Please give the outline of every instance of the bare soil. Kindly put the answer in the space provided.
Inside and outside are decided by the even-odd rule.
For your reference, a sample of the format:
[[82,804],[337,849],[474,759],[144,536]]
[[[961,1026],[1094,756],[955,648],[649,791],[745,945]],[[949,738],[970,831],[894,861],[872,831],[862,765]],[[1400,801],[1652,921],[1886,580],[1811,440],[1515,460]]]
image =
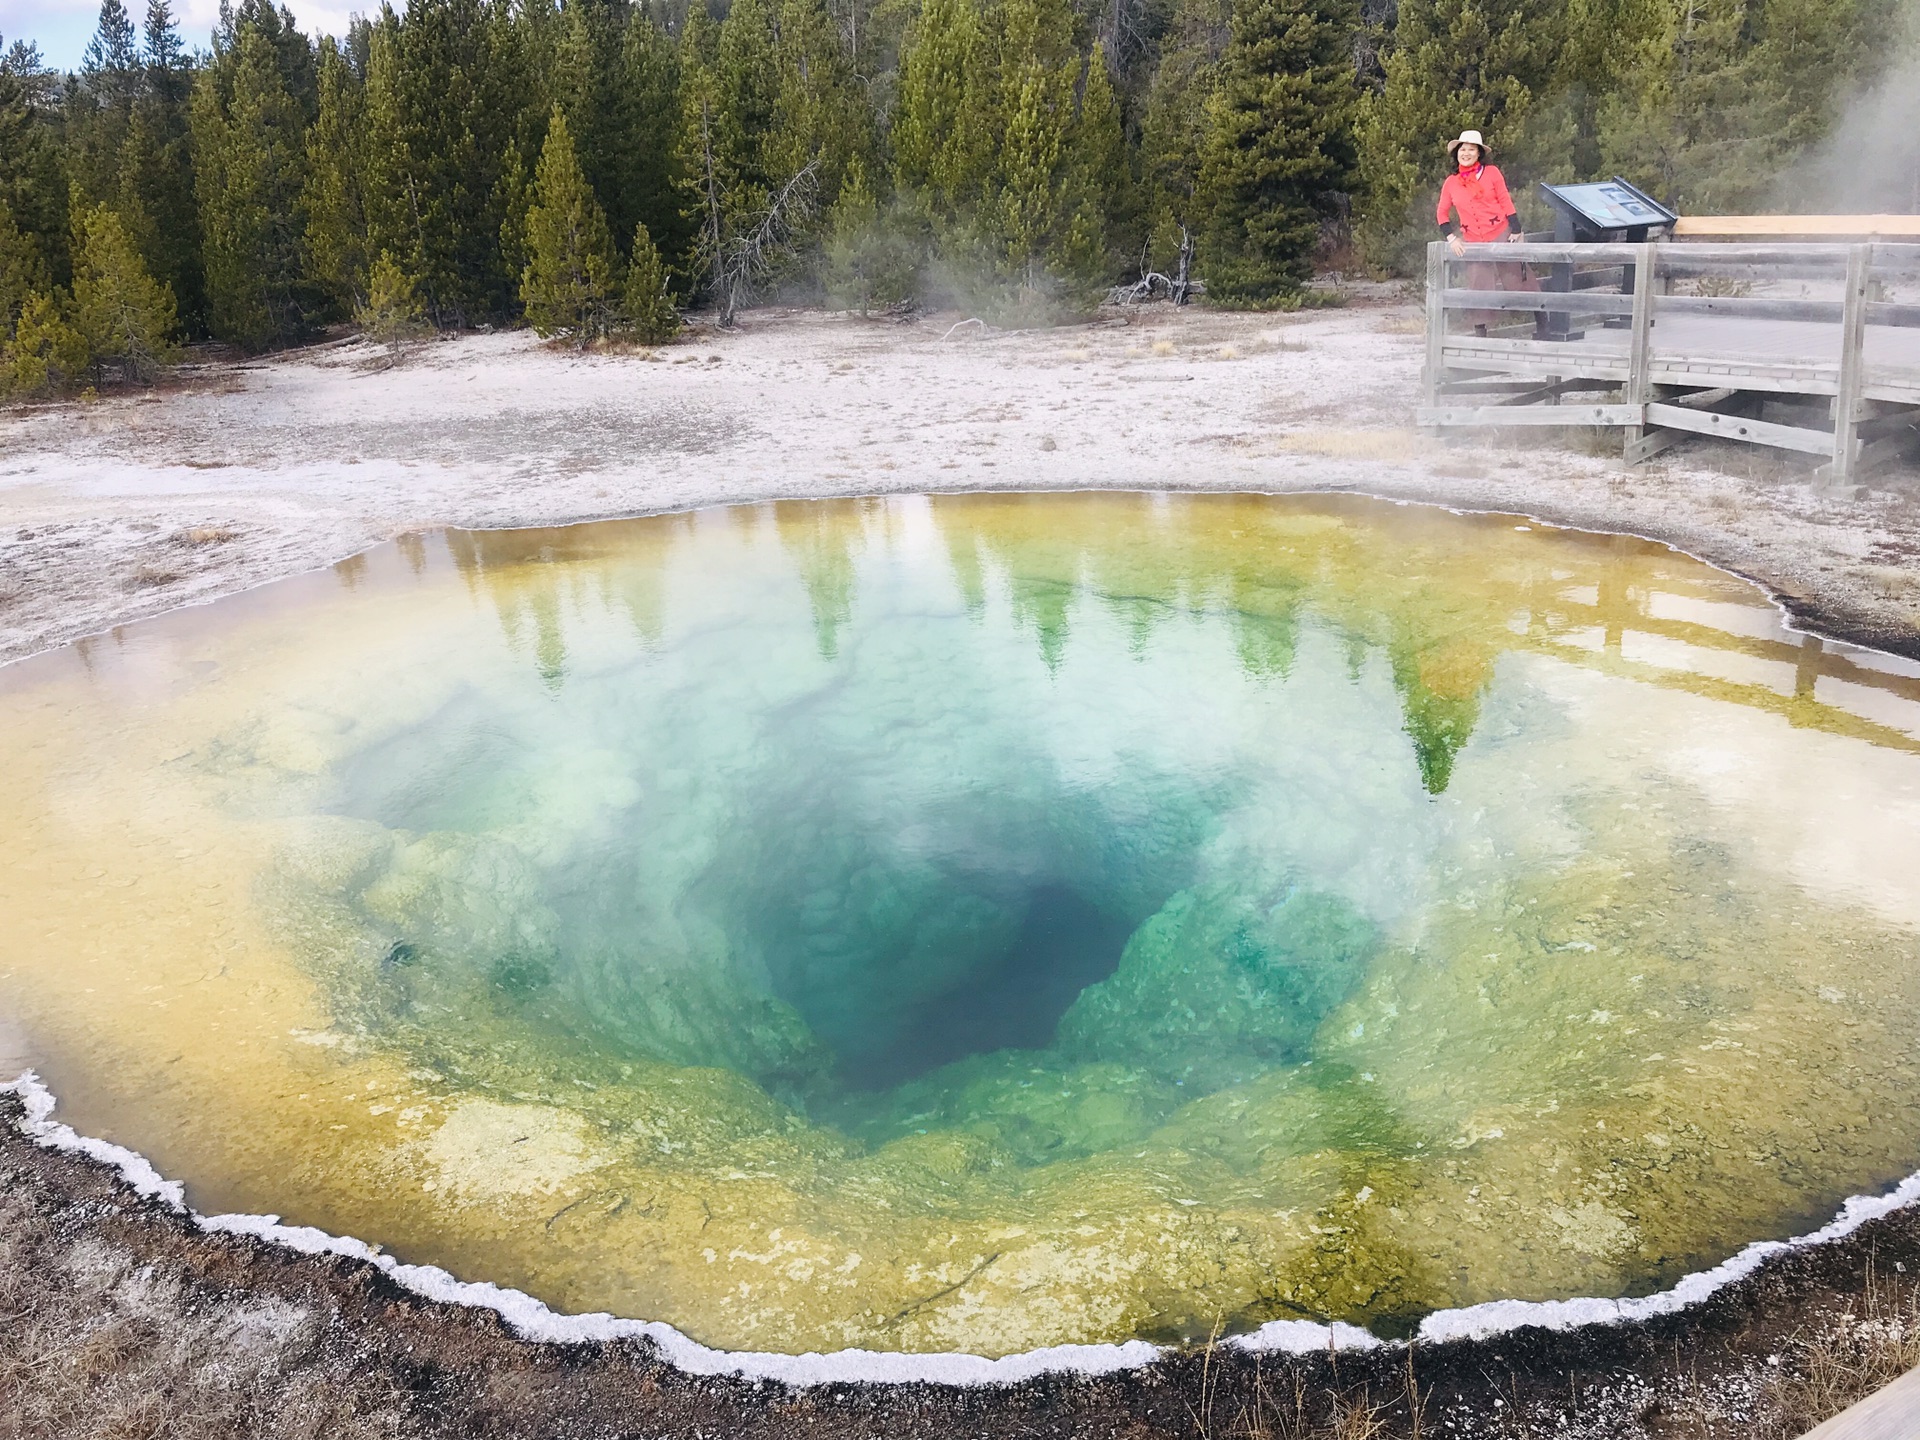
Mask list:
[[1600,1437],[1623,1440],[1734,1436],[1784,1440],[1920,1358],[1920,1214],[1899,1211],[1836,1243],[1786,1252],[1700,1306],[1648,1325],[1519,1330],[1497,1340],[1290,1358],[1201,1346],[1132,1372],[1094,1378],[1055,1375],[1014,1386],[838,1385],[804,1388],[677,1372],[645,1342],[548,1345],[517,1339],[493,1311],[440,1305],[411,1295],[363,1260],[306,1257],[247,1237],[208,1234],[91,1161],[40,1148],[19,1132],[19,1101],[0,1095],[0,1440],[252,1440],[256,1437],[530,1437],[582,1440],[856,1437],[860,1440],[969,1440],[976,1438],[1355,1440],[1373,1436]]
[[[1815,629],[1920,657],[1920,470],[1893,472],[1859,501],[1817,495],[1801,460],[1707,442],[1628,470],[1611,436],[1433,441],[1410,424],[1420,360],[1418,310],[1393,300],[1292,317],[1141,311],[1070,329],[1000,335],[953,315],[901,322],[757,311],[735,333],[702,333],[653,354],[570,354],[521,334],[465,335],[394,356],[344,341],[252,363],[208,358],[155,392],[0,413],[0,662],[336,560],[395,535],[442,526],[530,526],[773,498],[999,488],[1350,490],[1657,537],[1759,581]],[[1920,1359],[1920,1215],[1902,1211],[1833,1244],[1783,1254],[1704,1304],[1661,1322],[1294,1360],[1202,1346],[1133,1373],[986,1389],[901,1386],[784,1387],[677,1373],[643,1343],[550,1346],[518,1340],[495,1314],[421,1301],[363,1262],[298,1256],[242,1237],[207,1235],[90,1162],[37,1148],[16,1129],[17,1102],[0,1096],[0,1437],[791,1437],[945,1437],[1789,1436]]]

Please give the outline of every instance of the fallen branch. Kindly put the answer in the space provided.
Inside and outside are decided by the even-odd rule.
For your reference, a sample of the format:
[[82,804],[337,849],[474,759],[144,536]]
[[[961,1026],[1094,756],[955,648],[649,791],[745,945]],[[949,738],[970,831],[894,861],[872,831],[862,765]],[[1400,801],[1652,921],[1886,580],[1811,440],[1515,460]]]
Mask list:
[[941,338],[943,341],[948,338],[956,331],[970,325],[976,325],[985,329],[985,322],[977,317],[972,317],[954,324]]

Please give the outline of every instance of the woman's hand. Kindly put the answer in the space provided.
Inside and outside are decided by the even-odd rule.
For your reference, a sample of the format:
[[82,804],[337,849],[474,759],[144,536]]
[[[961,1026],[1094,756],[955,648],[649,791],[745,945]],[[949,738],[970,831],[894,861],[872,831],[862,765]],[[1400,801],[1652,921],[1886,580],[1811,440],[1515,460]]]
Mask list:
[[1518,231],[1510,231],[1507,237],[1508,243],[1521,243],[1524,239],[1524,234]]
[[1463,255],[1465,246],[1461,237],[1457,232],[1449,236],[1448,245],[1451,252],[1456,258]]

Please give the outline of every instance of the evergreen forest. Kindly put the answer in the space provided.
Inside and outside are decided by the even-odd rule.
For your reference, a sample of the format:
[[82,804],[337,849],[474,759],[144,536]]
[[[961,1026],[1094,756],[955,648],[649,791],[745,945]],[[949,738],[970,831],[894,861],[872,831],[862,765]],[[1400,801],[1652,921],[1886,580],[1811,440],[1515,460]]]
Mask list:
[[79,71],[55,73],[27,41],[0,42],[0,392],[28,396],[113,378],[148,379],[184,343],[212,338],[253,352],[297,343],[343,321],[390,338],[414,329],[526,324],[582,345],[613,337],[658,344],[697,306],[728,325],[740,308],[770,295],[867,311],[918,299],[1017,324],[1082,312],[1117,284],[1198,282],[1210,305],[1298,306],[1317,266],[1405,273],[1430,235],[1446,139],[1469,125],[1485,131],[1517,197],[1536,180],[1623,175],[1687,211],[1769,208],[1857,91],[1892,63],[1911,10],[1899,0],[574,0],[411,0],[356,19],[343,36],[309,36],[269,0],[226,7],[205,53],[186,48],[167,0],[150,0],[138,24],[120,0],[106,0]]

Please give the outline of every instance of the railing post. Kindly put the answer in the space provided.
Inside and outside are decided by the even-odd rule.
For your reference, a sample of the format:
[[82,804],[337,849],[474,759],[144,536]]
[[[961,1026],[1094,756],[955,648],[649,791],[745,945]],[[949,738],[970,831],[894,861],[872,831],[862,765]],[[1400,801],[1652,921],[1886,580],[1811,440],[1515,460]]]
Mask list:
[[1832,489],[1846,489],[1853,484],[1859,447],[1858,438],[1859,414],[1865,381],[1864,351],[1865,319],[1872,264],[1872,245],[1860,244],[1849,248],[1843,304],[1838,388],[1833,404],[1833,459],[1818,476]]
[[1443,297],[1447,285],[1449,252],[1447,242],[1430,242],[1428,246],[1426,286],[1426,353],[1423,381],[1424,404],[1431,409],[1440,403],[1444,378],[1444,344],[1446,332],[1446,316]]
[[[1652,305],[1655,288],[1656,248],[1651,241],[1637,245],[1638,256],[1635,264],[1629,359],[1629,375],[1624,398],[1627,404],[1641,407],[1644,422],[1644,408],[1653,398],[1650,376]],[[1649,445],[1646,424],[1638,423],[1627,426],[1624,457],[1630,463],[1637,463],[1664,446]]]

